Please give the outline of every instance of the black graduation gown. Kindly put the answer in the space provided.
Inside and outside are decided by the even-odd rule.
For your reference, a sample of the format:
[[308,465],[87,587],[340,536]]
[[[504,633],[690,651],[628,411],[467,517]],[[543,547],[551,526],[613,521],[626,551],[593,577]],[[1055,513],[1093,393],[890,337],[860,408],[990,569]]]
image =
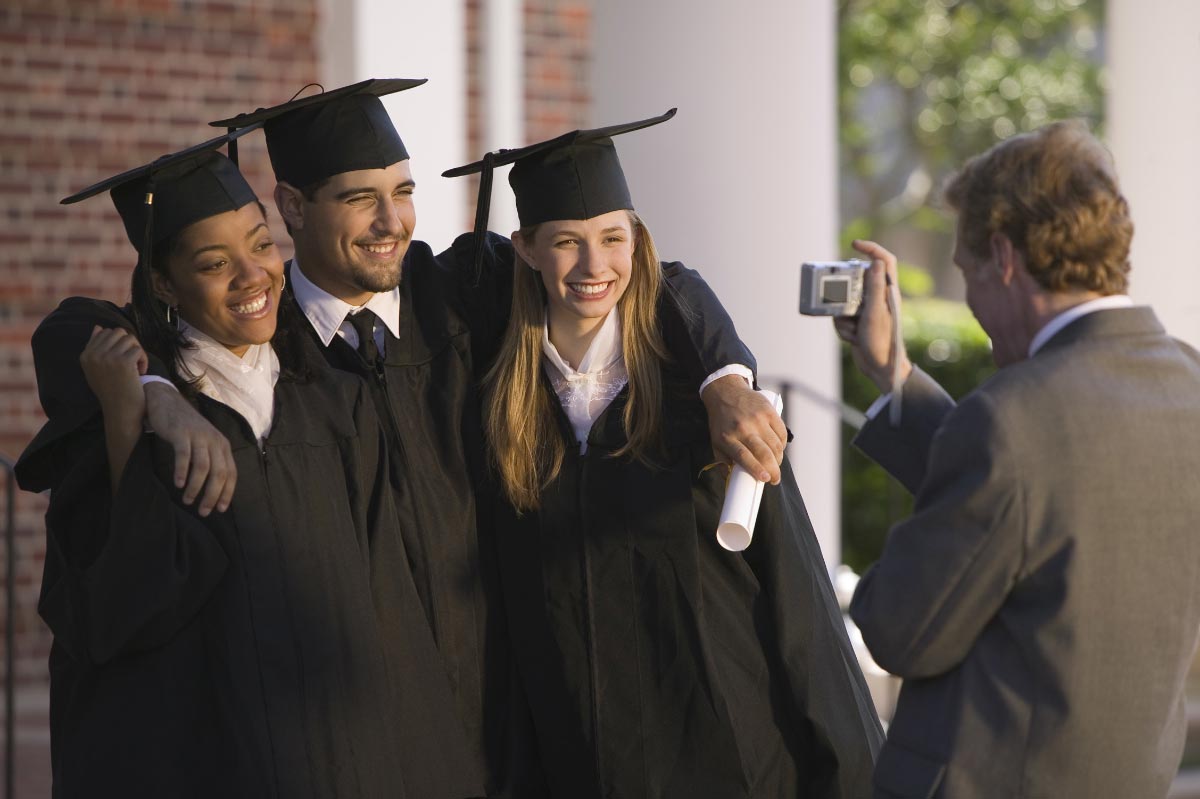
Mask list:
[[[411,779],[434,762],[447,768],[462,767],[461,743],[440,731],[435,720],[449,715],[450,694],[405,561],[388,482],[383,434],[363,382],[325,367],[314,351],[311,381],[280,380],[275,390],[275,421],[261,451],[246,422],[229,408],[201,395],[200,411],[230,440],[240,480],[230,510],[202,519],[183,507],[170,478],[173,455],[165,444],[149,434],[139,442],[113,495],[99,419],[70,419],[71,405],[49,404],[50,421],[22,458],[18,473],[26,490],[52,489],[47,521],[47,554],[39,611],[55,636],[50,660],[52,756],[55,797],[422,797],[426,786]],[[115,306],[95,302],[86,312],[112,326],[125,320]],[[53,394],[57,365],[38,357],[39,377]],[[77,335],[74,325],[50,326],[36,346],[57,333]]]
[[[472,761],[463,765],[446,742],[444,757],[431,759],[422,799],[455,799],[476,794],[482,781],[489,796],[523,797],[535,792],[541,781],[529,750],[528,713],[513,671],[497,575],[491,498],[495,492],[488,475],[477,385],[503,337],[511,305],[512,243],[489,233],[484,248],[484,265],[476,280],[474,237],[468,233],[435,258],[426,243],[412,241],[403,265],[399,338],[388,333],[383,368],[375,373],[339,337],[324,348],[309,324],[311,339],[329,364],[366,378],[387,439],[396,507],[406,548],[406,578],[414,581],[433,632],[459,713],[426,719],[438,727],[460,726]],[[697,385],[703,377],[732,362],[755,368],[753,356],[740,342],[727,315],[699,275],[676,262],[662,264],[667,286],[660,316],[668,349]],[[69,299],[37,329],[33,343],[47,369],[38,368],[40,396],[51,422],[39,437],[53,443],[95,419],[99,409],[76,363],[94,323],[111,327],[89,300]],[[58,446],[37,447],[35,460],[54,459]],[[165,375],[165,368],[151,359],[151,373]],[[447,741],[448,734],[430,734],[431,741]]]
[[[414,581],[455,699],[448,721],[457,725],[472,756],[458,780],[429,788],[428,799],[447,799],[483,793],[483,789],[465,790],[471,785],[485,785],[487,795],[501,795],[523,783],[528,757],[509,751],[525,736],[510,732],[522,719],[512,707],[513,678],[490,541],[488,519],[477,517],[476,488],[485,481],[480,414],[470,336],[457,275],[439,266],[425,243],[412,241],[405,259],[401,286],[400,337],[387,332],[383,358],[374,370],[338,335],[325,348],[309,323],[305,327],[330,366],[365,378],[389,443],[392,487],[408,559],[405,578]],[[519,766],[523,774],[509,773]]]
[[[560,474],[545,491],[541,510],[519,516],[502,506],[498,537],[502,583],[518,668],[532,711],[542,763],[553,796],[562,799],[735,799],[739,797],[867,797],[882,732],[847,635],[805,507],[786,461],[780,487],[766,487],[751,546],[743,554],[724,551],[714,538],[724,493],[724,470],[701,470],[713,460],[701,405],[687,386],[675,386],[664,405],[666,453],[658,469],[612,454],[626,442],[621,421],[627,389],[607,408],[590,431],[587,453],[581,456],[564,413],[558,413],[568,452]],[[542,380],[555,408],[560,408],[547,379]]]
[[[426,243],[412,241],[403,263],[399,338],[387,332],[383,365],[374,372],[340,336],[323,349],[330,365],[366,377],[389,439],[395,492],[413,576],[453,687],[463,725],[485,777],[489,795],[523,797],[537,791],[541,783],[529,753],[528,714],[514,679],[496,568],[494,523],[490,511],[494,492],[487,466],[478,383],[502,341],[511,306],[512,246],[507,239],[490,233],[485,243],[483,271],[474,272],[474,237],[466,233],[436,258]],[[713,294],[695,272],[675,263],[662,265],[673,302],[665,318],[665,339],[698,385],[702,377],[731,362],[755,366]],[[680,315],[676,302],[687,304],[693,312]]]

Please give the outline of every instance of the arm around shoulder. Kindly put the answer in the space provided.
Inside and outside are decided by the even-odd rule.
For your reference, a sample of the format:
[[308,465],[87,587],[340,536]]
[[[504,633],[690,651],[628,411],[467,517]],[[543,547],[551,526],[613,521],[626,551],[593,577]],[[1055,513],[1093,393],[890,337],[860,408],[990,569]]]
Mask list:
[[698,272],[678,262],[664,262],[661,267],[667,288],[666,300],[661,307],[664,318],[662,322],[668,348],[675,358],[685,357],[684,363],[697,379],[697,388],[705,378],[723,368],[733,365],[743,365],[753,373],[757,371],[757,363],[751,351],[739,338],[733,321],[711,288]]
[[[52,487],[69,465],[63,455],[70,451],[72,438],[101,425],[99,402],[88,383],[79,360],[92,337],[95,328],[125,330],[133,334],[133,324],[124,311],[110,302],[82,297],[72,297],[66,299],[39,324],[32,337],[31,344],[40,402],[48,418],[47,423],[23,453],[17,468],[18,478],[25,489],[39,491]],[[148,359],[147,373],[165,377],[168,373],[161,362],[152,357]]]

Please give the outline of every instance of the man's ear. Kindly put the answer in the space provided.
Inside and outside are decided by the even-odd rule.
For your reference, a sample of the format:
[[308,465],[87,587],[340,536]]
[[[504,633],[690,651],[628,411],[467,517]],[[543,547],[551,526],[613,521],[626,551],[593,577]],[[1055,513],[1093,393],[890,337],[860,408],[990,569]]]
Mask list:
[[278,182],[274,190],[274,200],[278,211],[288,227],[294,231],[304,229],[304,215],[303,208],[305,200],[301,191],[290,184],[285,182]]
[[178,305],[178,300],[173,287],[169,280],[160,272],[154,269],[150,269],[150,278],[152,291],[155,297],[169,306],[174,307]]
[[531,242],[527,242],[520,231],[513,231],[509,237],[512,242],[519,258],[534,271],[539,271],[534,261],[532,253]]
[[992,268],[996,269],[1001,282],[1005,285],[1009,285],[1017,275],[1018,268],[1024,269],[1023,260],[1009,238],[1002,233],[996,232],[991,234],[989,242],[992,256]]

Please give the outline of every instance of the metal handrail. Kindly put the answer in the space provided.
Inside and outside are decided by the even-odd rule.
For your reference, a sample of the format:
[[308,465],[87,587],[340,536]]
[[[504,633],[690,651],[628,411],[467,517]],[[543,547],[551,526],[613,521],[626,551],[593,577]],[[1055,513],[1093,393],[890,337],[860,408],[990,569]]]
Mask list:
[[0,453],[0,466],[4,469],[6,477],[6,519],[5,524],[6,576],[5,679],[4,691],[5,699],[5,799],[12,799],[15,795],[15,679],[16,567],[16,518],[15,509],[17,490],[14,462]]
[[827,395],[803,382],[792,377],[760,376],[757,379],[760,385],[776,387],[782,397],[783,407],[782,416],[786,425],[789,419],[790,397],[793,391],[804,396],[815,404],[837,414],[842,422],[855,430],[860,430],[868,420],[864,413],[840,400]]

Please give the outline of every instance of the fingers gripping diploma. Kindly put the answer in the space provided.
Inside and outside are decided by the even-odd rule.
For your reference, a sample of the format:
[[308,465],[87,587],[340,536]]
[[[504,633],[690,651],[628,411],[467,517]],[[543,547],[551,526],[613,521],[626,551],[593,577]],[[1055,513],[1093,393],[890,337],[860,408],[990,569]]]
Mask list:
[[702,397],[708,416],[710,434],[714,453],[725,462],[740,466],[756,479],[776,485],[780,482],[780,468],[787,439],[787,431],[782,420],[769,401],[751,388],[742,376],[728,375],[714,381],[705,388]]
[[893,314],[899,314],[898,292],[890,292],[888,287],[897,285],[897,260],[892,253],[874,242],[857,240],[852,244],[856,250],[872,259],[872,266],[864,276],[863,299],[857,316],[834,318],[835,329],[840,338],[848,343],[856,366],[884,393],[893,389],[893,367],[898,367],[897,376],[901,382],[907,379],[912,367],[905,350],[896,344]]

